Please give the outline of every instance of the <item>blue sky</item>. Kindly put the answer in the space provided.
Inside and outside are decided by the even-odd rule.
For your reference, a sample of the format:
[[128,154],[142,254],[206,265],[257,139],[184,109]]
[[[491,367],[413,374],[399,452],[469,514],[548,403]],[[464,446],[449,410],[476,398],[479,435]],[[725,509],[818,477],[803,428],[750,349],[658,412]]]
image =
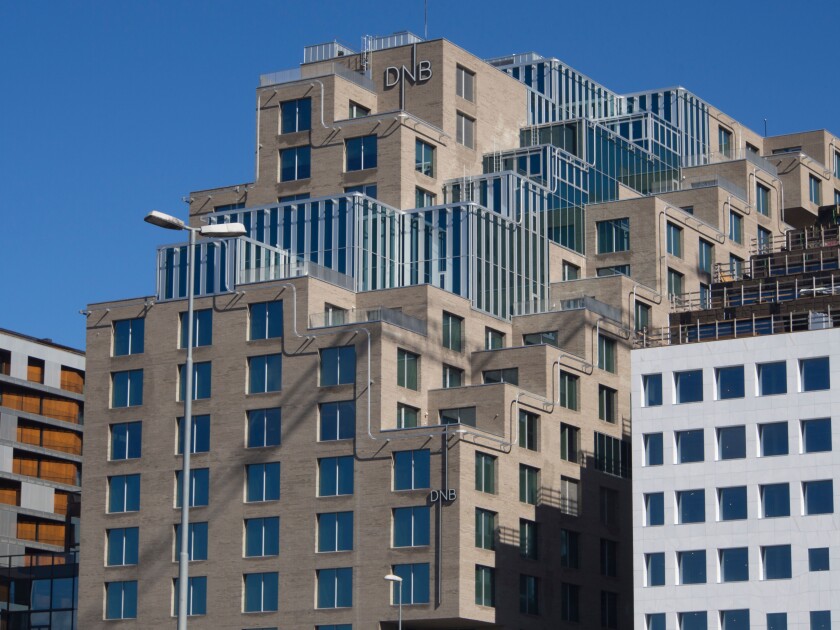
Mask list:
[[[260,74],[298,65],[303,46],[335,39],[357,49],[362,35],[409,30],[423,34],[423,0],[289,1],[92,0],[73,2],[0,0],[0,217],[0,265],[3,281],[0,327],[84,348],[84,318],[77,313],[89,303],[154,293],[154,246],[173,241],[171,235],[141,222],[151,208],[185,217],[181,198],[193,190],[250,181],[253,174],[255,88]],[[840,19],[840,1],[816,0],[804,3],[750,0],[691,2],[514,2],[428,0],[429,38],[444,37],[483,58],[530,50],[559,58],[608,87],[621,93],[680,84],[760,133],[767,118],[769,134],[824,128],[840,134],[836,25]]]

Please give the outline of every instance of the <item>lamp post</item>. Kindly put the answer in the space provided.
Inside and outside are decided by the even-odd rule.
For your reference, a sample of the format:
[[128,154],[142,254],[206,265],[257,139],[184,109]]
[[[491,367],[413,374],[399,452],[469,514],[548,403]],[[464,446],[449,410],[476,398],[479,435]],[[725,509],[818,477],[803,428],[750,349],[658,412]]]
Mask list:
[[403,578],[394,574],[389,574],[384,576],[384,580],[398,584],[398,630],[402,630],[402,588]]
[[181,492],[181,505],[178,608],[178,630],[187,630],[187,614],[189,562],[189,518],[190,466],[192,419],[194,302],[194,283],[193,266],[197,233],[209,237],[232,237],[244,235],[247,231],[241,223],[205,225],[195,229],[176,217],[154,210],[144,217],[144,221],[156,226],[173,230],[185,230],[189,232],[188,262],[186,278],[188,285],[187,338],[187,355],[185,369],[184,419],[182,424],[183,458]]

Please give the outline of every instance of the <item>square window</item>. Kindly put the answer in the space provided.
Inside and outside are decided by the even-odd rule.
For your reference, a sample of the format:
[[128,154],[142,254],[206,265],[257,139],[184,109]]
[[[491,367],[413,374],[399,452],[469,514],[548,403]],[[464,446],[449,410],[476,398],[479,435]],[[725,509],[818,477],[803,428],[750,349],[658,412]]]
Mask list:
[[354,527],[353,512],[347,511],[345,512],[335,512],[318,514],[317,518],[318,530],[318,552],[328,552],[351,551],[353,547]]
[[666,618],[665,613],[653,613],[646,615],[646,630],[666,630]]
[[487,327],[485,329],[485,349],[488,350],[500,349],[505,347],[505,334],[497,330]]
[[397,385],[412,390],[418,390],[418,371],[420,355],[402,349],[398,349],[397,364]]
[[323,387],[355,383],[356,377],[356,350],[354,346],[325,348],[320,350],[320,386]]
[[824,547],[820,548],[811,548],[808,550],[809,570],[813,572],[830,570],[829,551],[829,547]]
[[644,494],[646,518],[645,521],[646,526],[659,526],[664,524],[664,494],[661,492]]
[[[212,345],[212,309],[200,309],[193,312],[193,348]],[[188,331],[187,312],[183,312],[179,314],[180,342],[179,348],[187,348],[188,338]]]
[[403,605],[422,604],[430,603],[429,572],[429,563],[414,563],[412,564],[400,564],[392,566],[392,573],[402,578],[402,583],[393,583],[392,600],[394,604],[402,603]]
[[136,422],[111,424],[111,460],[118,460],[135,459],[141,457],[141,450],[142,422]]
[[443,364],[442,369],[442,388],[452,388],[464,386],[464,377],[465,373],[464,370],[450,365]]
[[496,464],[497,458],[489,454],[481,452],[476,452],[475,457],[475,490],[491,494],[496,494]]
[[681,404],[699,402],[703,400],[703,375],[702,370],[689,370],[691,371],[674,372],[675,398],[675,404]]
[[280,151],[280,181],[283,182],[300,180],[309,178],[311,173],[311,150],[309,145],[284,149]]
[[676,493],[678,514],[678,523],[682,524],[701,523],[705,521],[705,491],[702,489],[679,491]]
[[430,506],[417,506],[414,507],[393,508],[393,547],[407,547],[428,546],[430,538]]
[[330,496],[352,495],[354,490],[354,463],[353,456],[345,456],[341,457],[334,457],[322,458],[318,460],[319,474],[319,496],[323,497]]
[[277,572],[267,572],[263,573],[250,573],[243,576],[244,581],[243,612],[247,613],[254,612],[274,612],[278,611],[279,587],[279,576]]
[[[192,400],[209,399],[212,393],[211,368],[211,362],[198,362],[193,364],[192,393]],[[185,364],[180,364],[178,370],[179,392],[178,401],[184,401],[187,386],[186,377]]]
[[[190,454],[205,453],[210,451],[210,415],[198,415],[192,417],[191,427]],[[183,442],[183,418],[178,417],[176,431],[177,435],[177,454],[183,454],[184,443]]]
[[274,354],[248,357],[249,383],[249,394],[276,392],[281,390],[282,382],[282,354]]
[[393,453],[394,463],[394,491],[406,490],[425,489],[430,488],[430,449],[419,449],[417,450],[397,451]]
[[[198,468],[190,470],[189,497],[189,507],[206,507],[209,503],[209,468]],[[176,502],[175,507],[180,509],[183,489],[182,478],[182,470],[176,471]]]
[[720,564],[720,582],[737,582],[749,580],[749,559],[747,546],[738,548],[721,549],[719,552]]
[[135,527],[117,528],[107,530],[107,566],[117,566],[136,565],[138,562],[138,550],[139,528]]
[[804,514],[808,515],[833,514],[833,480],[829,479],[828,480],[808,481],[803,482]]
[[436,195],[433,193],[419,187],[415,187],[415,208],[427,208],[436,205]]
[[701,584],[706,583],[707,579],[706,564],[706,550],[696,550],[690,551],[677,552],[677,558],[680,584]]
[[419,415],[420,411],[418,408],[400,403],[397,404],[397,428],[401,429],[410,428],[416,428],[419,424]]
[[827,390],[830,389],[830,366],[828,357],[821,357],[800,360],[800,367],[801,389],[803,392]]
[[791,579],[791,545],[776,545],[761,547],[761,553],[763,569],[763,579],[767,580],[778,579]]
[[830,418],[802,420],[802,440],[804,453],[829,452],[832,450],[832,443],[831,422]]
[[105,584],[106,600],[105,619],[135,619],[137,616],[137,581],[119,581],[117,582],[109,582]]
[[140,354],[144,352],[144,336],[145,318],[135,318],[133,319],[119,320],[113,322],[113,356],[122,356]]
[[617,219],[596,222],[597,246],[597,254],[603,254],[629,251],[630,247],[629,218],[621,218]]
[[687,463],[702,462],[704,459],[704,429],[694,429],[696,430],[675,431],[676,449],[676,463],[681,464]]
[[561,407],[575,411],[578,410],[578,393],[579,377],[561,370],[559,381],[560,393],[559,398]]
[[716,369],[717,398],[720,400],[743,398],[745,394],[744,379],[744,366],[737,366],[725,367]]
[[662,406],[662,374],[651,374],[649,375],[643,375],[642,379],[643,399],[643,406],[647,407]]
[[[187,616],[206,615],[207,577],[204,576],[188,577],[187,600]],[[173,615],[177,616],[179,612],[179,578],[173,579]]]
[[786,364],[783,360],[778,362],[757,364],[758,395],[763,396],[784,394],[787,393],[787,387]]
[[121,408],[125,407],[138,406],[143,404],[143,369],[115,372],[111,372],[112,390],[111,404],[112,408]]
[[679,630],[708,630],[707,613],[704,611],[695,611],[691,612],[678,612]]
[[809,615],[810,625],[810,630],[831,630],[831,614],[830,610],[825,610],[823,611],[811,611]]
[[733,427],[722,427],[717,429],[718,447],[718,456],[719,460],[728,460],[746,458],[746,433],[745,426],[735,426]]
[[721,521],[742,520],[747,518],[747,491],[746,486],[718,488],[719,512],[719,518]]
[[320,432],[319,437],[320,441],[334,441],[354,438],[356,427],[355,401],[342,401],[338,402],[323,403],[319,404],[320,416]]
[[646,586],[650,587],[655,586],[665,586],[665,554],[661,552],[656,553],[645,554],[646,580]]
[[778,423],[758,424],[760,453],[761,457],[787,455],[789,451],[788,444],[788,431],[787,422],[776,422]]
[[250,335],[250,340],[256,340],[278,338],[283,337],[283,300],[276,301],[256,303],[249,305]]
[[292,133],[309,130],[311,127],[311,98],[298,99],[282,102],[280,106],[280,134]]
[[280,499],[280,481],[281,473],[280,462],[273,462],[269,463],[253,464],[246,465],[246,502],[254,502],[275,501]]
[[740,609],[738,610],[733,610],[721,611],[720,615],[721,621],[721,630],[750,630],[750,618],[749,609]]
[[108,478],[108,485],[109,513],[136,512],[140,509],[140,474],[133,474],[131,475],[122,475],[112,476]]
[[787,613],[767,613],[766,619],[767,623],[767,630],[788,630],[787,619]]
[[[208,523],[204,522],[189,523],[187,545],[189,562],[208,560]],[[179,559],[181,548],[181,529],[180,524],[175,524],[175,561]]]
[[280,537],[280,518],[276,517],[270,517],[245,519],[245,557],[266,557],[279,555]]
[[247,412],[248,424],[248,429],[247,448],[255,448],[277,446],[281,444],[281,408],[253,409]]
[[363,170],[377,167],[377,135],[370,135],[368,136],[347,139],[345,142],[346,154],[346,172]]
[[497,513],[492,511],[480,508],[475,508],[475,546],[482,549],[495,550],[495,539],[497,523]]
[[780,483],[776,484],[760,485],[760,491],[762,510],[762,517],[766,518],[783,517],[790,516],[790,492],[788,483]]

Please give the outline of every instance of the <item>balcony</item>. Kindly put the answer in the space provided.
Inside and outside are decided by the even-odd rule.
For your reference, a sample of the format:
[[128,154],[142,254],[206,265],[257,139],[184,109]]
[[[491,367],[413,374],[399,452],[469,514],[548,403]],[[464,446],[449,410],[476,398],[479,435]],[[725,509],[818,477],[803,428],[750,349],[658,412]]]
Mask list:
[[261,75],[259,87],[264,87],[336,75],[352,82],[370,91],[375,92],[375,85],[369,74],[365,74],[352,70],[346,65],[340,62],[322,62],[315,65],[293,68]]
[[310,315],[309,322],[309,328],[318,328],[376,322],[385,322],[425,336],[427,332],[427,322],[402,313],[401,311],[382,306],[372,308],[349,310],[335,310]]

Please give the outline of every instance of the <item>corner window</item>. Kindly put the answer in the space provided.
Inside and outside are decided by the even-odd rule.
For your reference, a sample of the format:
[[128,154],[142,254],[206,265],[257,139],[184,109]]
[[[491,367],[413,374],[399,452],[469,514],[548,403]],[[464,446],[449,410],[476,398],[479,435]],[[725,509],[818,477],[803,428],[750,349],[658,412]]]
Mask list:
[[788,428],[786,422],[776,422],[778,423],[758,424],[760,455],[763,457],[785,455],[789,454],[788,441]]
[[723,549],[719,550],[720,572],[720,582],[740,582],[749,580],[749,556],[747,547]]
[[675,398],[675,404],[681,404],[699,402],[703,400],[703,374],[702,370],[689,370],[691,371],[674,372]]
[[254,356],[248,358],[249,377],[249,394],[261,393],[276,392],[281,390],[282,377],[282,354],[277,354]]
[[804,515],[833,514],[833,480],[829,479],[828,480],[810,481],[803,482],[802,487],[803,493]]
[[415,149],[415,170],[420,173],[429,177],[434,177],[435,163],[435,147],[416,138]]
[[682,242],[683,236],[683,229],[676,225],[669,222],[667,225],[667,250],[668,254],[682,259],[683,251],[683,246]]
[[705,491],[702,489],[680,491],[676,492],[678,516],[678,524],[700,523],[705,522]]
[[597,242],[597,253],[602,254],[629,251],[630,247],[629,240],[629,218],[622,218],[605,221],[596,222]]
[[281,117],[280,133],[283,134],[310,130],[311,126],[311,98],[300,99],[283,102],[280,104]]
[[133,319],[119,320],[113,322],[113,356],[121,356],[139,354],[144,353],[144,336],[145,318],[135,318]]
[[718,400],[725,400],[730,399],[743,398],[745,394],[744,381],[744,365],[718,368],[715,370]]
[[306,146],[294,147],[280,151],[280,181],[283,182],[306,179],[310,178],[311,172],[311,151],[310,146]]
[[418,450],[398,451],[393,453],[394,471],[394,491],[425,489],[430,488],[430,449],[420,449]]
[[775,545],[761,547],[761,557],[763,568],[763,579],[767,580],[780,579],[790,579],[792,575],[791,562],[791,545]]
[[700,462],[704,460],[704,429],[695,429],[675,432],[676,451],[676,463],[680,464]]
[[111,399],[111,404],[112,408],[120,408],[125,407],[138,406],[143,404],[143,369],[115,372],[111,372],[111,382],[112,386]]
[[402,349],[398,349],[397,362],[397,385],[412,390],[418,390],[418,368],[420,356],[414,353]]
[[800,373],[801,391],[805,392],[827,390],[830,388],[830,374],[829,370],[830,366],[828,357],[800,359]]
[[778,483],[776,484],[767,484],[759,486],[762,512],[762,518],[769,518],[786,517],[790,516],[790,492],[788,483]]
[[665,560],[664,553],[659,552],[657,553],[645,554],[645,572],[646,578],[645,585],[649,587],[665,585]]
[[689,584],[703,584],[707,582],[706,561],[706,550],[696,550],[694,551],[685,551],[677,553],[679,583],[684,585]]
[[718,500],[719,520],[724,521],[739,520],[743,520],[747,518],[747,491],[745,486],[718,488]]
[[135,459],[141,457],[142,423],[138,421],[136,422],[122,423],[111,424],[111,449],[110,456],[111,460],[118,460]]
[[[193,328],[193,348],[212,345],[212,309],[203,309],[194,311]],[[187,348],[188,344],[188,329],[187,312],[182,312],[179,316],[180,338],[180,348]]]
[[475,99],[474,89],[475,79],[475,73],[457,64],[456,69],[456,94],[461,97],[473,103]]
[[642,375],[643,402],[644,407],[662,406],[662,375],[658,373],[659,374]]
[[249,305],[250,333],[250,339],[254,340],[278,338],[283,337],[283,303],[280,299],[279,301],[256,303]]
[[758,395],[763,396],[785,394],[787,390],[786,362],[780,360],[779,362],[761,363],[756,366],[757,371]]
[[318,496],[323,497],[329,496],[352,495],[354,490],[354,463],[353,456],[344,456],[342,457],[334,457],[322,458],[318,460],[319,483],[319,491]]
[[746,428],[742,424],[741,426],[723,427],[716,430],[717,434],[718,450],[718,459],[723,460],[742,459],[746,457]]
[[470,149],[475,149],[475,120],[467,115],[457,112],[456,117],[456,142]]
[[442,318],[442,343],[443,347],[459,352],[463,351],[464,318],[444,311]]
[[356,373],[356,351],[355,346],[324,348],[320,350],[320,386],[324,387],[355,383]]
[[355,401],[346,401],[323,403],[319,404],[320,416],[320,428],[319,441],[334,441],[354,438],[356,427]]
[[346,172],[363,170],[377,167],[377,135],[370,135],[368,136],[347,139],[345,143],[346,155]]
[[802,451],[805,453],[828,452],[832,451],[832,443],[831,418],[820,418],[822,419],[802,420]]
[[[211,362],[198,362],[193,364],[192,400],[196,400],[207,399],[211,397],[212,389],[211,372]],[[185,365],[181,364],[178,371],[179,389],[179,394],[178,401],[184,401],[186,393],[186,380]]]

